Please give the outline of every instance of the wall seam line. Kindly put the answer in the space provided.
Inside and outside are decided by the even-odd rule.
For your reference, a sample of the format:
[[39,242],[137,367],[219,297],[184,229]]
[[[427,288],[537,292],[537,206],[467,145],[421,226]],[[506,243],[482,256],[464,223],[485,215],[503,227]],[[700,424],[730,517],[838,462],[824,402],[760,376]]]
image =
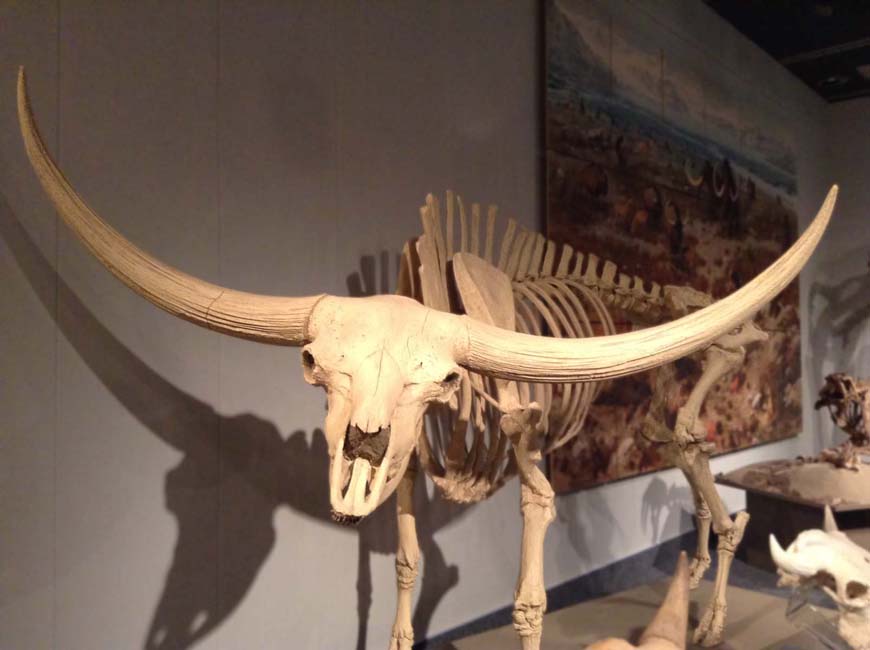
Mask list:
[[[57,613],[58,591],[57,575],[58,539],[57,533],[58,503],[58,459],[57,448],[60,419],[60,332],[59,295],[60,253],[60,241],[59,215],[55,211],[53,220],[54,224],[54,339],[53,343],[54,369],[54,417],[52,453],[53,506],[52,511],[52,582],[51,631],[52,647],[58,647]],[[56,114],[55,137],[55,148],[58,164],[62,164],[61,151],[61,60],[62,0],[56,0],[56,52],[55,56],[56,74],[55,110]]]
[[[219,284],[223,287],[222,260],[222,241],[223,217],[221,138],[221,84],[221,0],[215,0],[215,88],[214,92],[215,128],[215,154],[216,166],[215,170],[217,214],[217,272]],[[216,590],[215,597],[217,611],[221,611],[223,598],[222,571],[222,531],[223,481],[224,468],[223,443],[224,434],[223,419],[220,415],[217,419],[217,457],[216,528],[217,532],[216,547],[215,586]],[[217,384],[219,408],[223,406],[223,383],[222,379],[224,350],[224,337],[218,337],[218,363]]]

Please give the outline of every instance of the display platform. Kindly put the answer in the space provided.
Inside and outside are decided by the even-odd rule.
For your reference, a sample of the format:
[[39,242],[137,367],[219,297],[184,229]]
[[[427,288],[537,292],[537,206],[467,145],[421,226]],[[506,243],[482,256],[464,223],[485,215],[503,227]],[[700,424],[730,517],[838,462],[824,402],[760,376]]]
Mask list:
[[828,504],[837,514],[870,509],[870,465],[866,461],[857,464],[853,467],[838,467],[829,462],[795,459],[759,462],[716,476],[717,483],[745,490],[752,493],[775,496],[795,502],[822,508]]
[[[773,461],[751,465],[729,473],[716,475],[716,483],[746,491],[746,510],[752,519],[736,555],[749,564],[770,571],[775,569],[769,553],[769,538],[771,534],[787,546],[801,531],[823,527],[824,507],[829,504],[836,516],[839,527],[850,535],[857,544],[867,547],[867,530],[870,526],[870,468],[862,467],[860,471],[836,468],[827,463],[802,463],[795,461]],[[842,495],[835,500],[830,494]]]
[[[565,608],[546,615],[541,650],[580,650],[594,641],[611,636],[624,638],[634,641],[657,611],[669,584],[668,579]],[[785,589],[781,598],[736,587],[729,587],[729,612],[726,639],[718,648],[722,650],[825,650],[823,646],[810,635],[795,628],[785,617],[787,601]],[[509,625],[445,644],[431,647],[441,650],[508,650],[519,647],[513,628]],[[712,593],[713,583],[705,580],[692,595],[689,626],[693,629],[697,622],[697,615]],[[701,648],[688,642],[687,648],[694,650]],[[691,639],[691,628],[687,633]]]

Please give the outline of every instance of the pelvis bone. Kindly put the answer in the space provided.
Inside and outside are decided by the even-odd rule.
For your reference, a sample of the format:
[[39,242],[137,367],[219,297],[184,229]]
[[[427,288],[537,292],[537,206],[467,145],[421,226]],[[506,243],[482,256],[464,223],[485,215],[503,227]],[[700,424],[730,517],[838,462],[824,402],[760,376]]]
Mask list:
[[356,521],[385,500],[395,489],[415,447],[428,404],[449,400],[459,385],[465,369],[498,379],[548,383],[589,382],[626,375],[665,364],[702,348],[746,321],[793,280],[814,250],[829,221],[837,193],[834,186],[814,221],[788,251],[757,277],[731,296],[670,323],[622,334],[581,339],[551,338],[505,330],[464,315],[432,310],[405,296],[350,298],[319,294],[302,297],[267,296],[242,292],[210,284],[164,264],[132,244],[98,216],[76,192],[49,155],[33,118],[22,68],[18,82],[19,121],[28,157],[45,191],[60,216],[95,257],[125,284],[161,309],[201,326],[234,336],[277,345],[304,346],[303,363],[306,380],[325,389],[329,400],[325,427],[332,461],[330,472],[331,501],[337,520]]
[[784,586],[801,586],[810,585],[820,588],[834,601],[839,611],[838,629],[842,637],[854,650],[870,650],[870,553],[856,544],[838,529],[831,509],[826,506],[824,530],[814,529],[803,532],[784,550],[774,535],[770,535],[770,551],[781,577],[780,584]]

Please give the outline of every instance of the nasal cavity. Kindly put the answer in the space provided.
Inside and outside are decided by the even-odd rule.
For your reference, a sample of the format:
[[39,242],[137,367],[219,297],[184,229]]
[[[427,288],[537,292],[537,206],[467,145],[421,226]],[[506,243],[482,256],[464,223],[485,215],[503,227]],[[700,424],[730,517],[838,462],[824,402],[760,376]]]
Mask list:
[[363,458],[375,466],[379,465],[386,453],[390,437],[390,427],[381,428],[377,432],[369,433],[363,431],[355,425],[351,425],[347,428],[344,445],[344,454],[347,459],[352,461],[358,458]]

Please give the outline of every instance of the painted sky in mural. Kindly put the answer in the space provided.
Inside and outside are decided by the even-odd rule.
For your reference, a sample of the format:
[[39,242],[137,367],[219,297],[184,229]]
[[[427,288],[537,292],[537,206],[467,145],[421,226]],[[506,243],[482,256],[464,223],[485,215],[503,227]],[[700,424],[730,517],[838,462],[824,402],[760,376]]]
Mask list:
[[[575,0],[563,0],[551,4],[547,11],[558,12],[561,25],[548,30],[547,87],[548,99],[584,100],[590,106],[604,110],[650,134],[665,137],[697,155],[727,157],[772,186],[790,195],[796,194],[796,161],[794,141],[789,132],[787,116],[772,111],[759,111],[757,89],[726,69],[716,67],[691,45],[667,31],[653,29],[647,16],[627,10],[611,16],[606,5]],[[554,44],[551,35],[560,41]]]

